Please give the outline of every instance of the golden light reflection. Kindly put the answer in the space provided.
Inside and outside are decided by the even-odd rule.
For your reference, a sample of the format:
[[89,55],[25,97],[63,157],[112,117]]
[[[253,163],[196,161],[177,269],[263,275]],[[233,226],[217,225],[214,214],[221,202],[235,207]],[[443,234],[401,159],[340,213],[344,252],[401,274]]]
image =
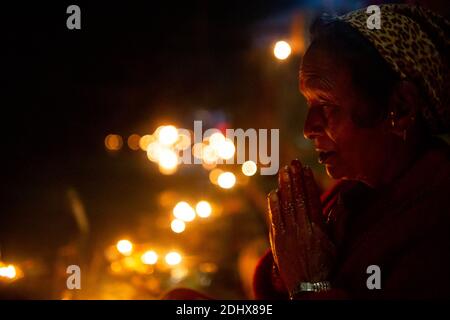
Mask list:
[[165,260],[168,265],[172,266],[180,264],[182,260],[182,256],[177,252],[176,251],[172,251],[168,253],[167,253],[165,257]]
[[139,142],[141,138],[138,134],[131,134],[128,138],[127,142],[128,146],[130,149],[135,151],[139,150],[140,146],[139,147]]
[[147,250],[141,257],[142,264],[143,263],[147,265],[153,265],[157,263],[158,259],[158,255],[155,251],[151,250]]
[[181,233],[185,230],[186,226],[184,221],[180,219],[173,219],[171,223],[171,228],[173,232],[177,233]]
[[228,189],[232,188],[235,184],[236,183],[236,179],[235,175],[231,172],[224,172],[220,174],[218,178],[218,184],[221,188]]
[[210,216],[212,212],[212,208],[209,202],[202,200],[197,203],[196,208],[197,215],[202,218],[206,218]]
[[257,167],[256,163],[250,160],[245,162],[242,165],[242,172],[247,176],[253,176],[257,171]]
[[133,249],[133,245],[129,240],[123,239],[124,240],[119,240],[116,245],[117,250],[122,254],[126,256],[128,256],[132,253]]
[[285,41],[277,41],[274,47],[274,54],[276,58],[280,60],[284,60],[288,58],[290,55],[292,50],[290,45]]
[[110,134],[108,135],[107,135],[104,142],[107,149],[111,151],[117,151],[121,149],[123,144],[122,138],[120,135],[114,134]]
[[186,222],[189,222],[194,220],[196,215],[194,210],[187,202],[183,201],[182,201],[178,203],[177,203],[173,210],[173,215],[178,219],[182,220]]

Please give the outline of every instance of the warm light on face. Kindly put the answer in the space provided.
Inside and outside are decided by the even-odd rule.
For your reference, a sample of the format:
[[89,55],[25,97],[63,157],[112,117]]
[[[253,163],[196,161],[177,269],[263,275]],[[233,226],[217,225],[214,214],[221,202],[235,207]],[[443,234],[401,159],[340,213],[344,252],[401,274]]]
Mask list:
[[171,223],[171,228],[173,232],[177,233],[181,233],[185,230],[186,226],[184,221],[179,219],[173,219]]
[[247,176],[252,176],[256,173],[257,169],[257,167],[256,163],[250,160],[245,162],[242,165],[242,172]]
[[177,128],[171,125],[167,125],[169,126],[164,126],[159,130],[158,135],[158,139],[161,144],[168,146],[174,144],[178,139],[178,133]]
[[150,251],[146,251],[141,257],[142,264],[143,263],[147,265],[153,265],[157,263],[158,257],[157,253],[154,251],[152,250],[148,250]]
[[185,201],[181,201],[174,207],[173,212],[174,216],[178,219],[188,222],[193,221],[195,217],[195,212],[193,208],[186,202]]
[[212,208],[210,204],[206,201],[201,201],[197,203],[196,208],[197,215],[202,218],[206,218],[210,216],[212,211]]
[[221,143],[217,151],[218,151],[218,154],[221,158],[226,160],[231,158],[234,156],[235,152],[235,147],[232,141],[228,139],[227,139],[222,143]]
[[104,142],[106,148],[111,151],[116,151],[121,149],[123,143],[121,135],[111,134],[107,136],[106,137]]
[[181,263],[182,259],[181,255],[178,253],[174,251],[171,251],[173,252],[169,252],[165,257],[165,260],[167,264],[172,266]]
[[116,247],[119,252],[124,255],[128,255],[127,256],[131,254],[133,250],[133,244],[128,240],[121,240],[117,242]]
[[291,46],[285,41],[278,41],[275,45],[274,50],[274,54],[276,58],[280,60],[284,60],[289,57],[289,56],[291,53]]
[[228,189],[232,188],[235,184],[236,182],[236,178],[234,174],[230,172],[223,172],[225,173],[221,173],[218,178],[218,184],[221,188]]

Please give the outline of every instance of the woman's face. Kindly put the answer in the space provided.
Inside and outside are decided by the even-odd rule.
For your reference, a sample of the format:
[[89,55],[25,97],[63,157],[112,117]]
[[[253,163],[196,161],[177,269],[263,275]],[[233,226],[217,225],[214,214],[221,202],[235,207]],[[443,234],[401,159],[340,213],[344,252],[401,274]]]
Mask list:
[[319,162],[325,164],[328,175],[336,179],[340,178],[364,181],[370,181],[375,178],[383,171],[383,167],[387,164],[390,139],[387,130],[383,130],[384,122],[369,128],[363,128],[355,124],[352,118],[355,111],[364,113],[369,104],[352,81],[350,67],[342,63],[326,50],[313,44],[305,55],[300,75],[300,89],[307,99],[309,108],[304,127],[304,136],[314,141],[316,150],[319,154]]

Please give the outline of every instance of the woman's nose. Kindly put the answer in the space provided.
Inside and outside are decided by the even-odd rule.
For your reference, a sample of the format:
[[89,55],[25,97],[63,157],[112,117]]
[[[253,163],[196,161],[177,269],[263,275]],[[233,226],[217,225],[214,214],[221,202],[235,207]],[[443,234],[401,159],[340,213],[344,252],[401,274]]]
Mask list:
[[318,108],[311,107],[308,111],[304,126],[304,137],[312,140],[321,135],[324,133],[324,125],[323,118],[319,111]]

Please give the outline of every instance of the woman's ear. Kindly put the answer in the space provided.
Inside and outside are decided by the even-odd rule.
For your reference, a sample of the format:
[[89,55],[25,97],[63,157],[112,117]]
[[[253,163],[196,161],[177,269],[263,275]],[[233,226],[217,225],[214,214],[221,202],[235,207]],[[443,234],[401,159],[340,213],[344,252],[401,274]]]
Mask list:
[[405,132],[411,128],[415,123],[420,109],[421,109],[424,102],[419,90],[416,85],[409,81],[405,80],[401,80],[397,84],[392,93],[389,104],[388,124],[391,132],[403,138],[405,137]]

